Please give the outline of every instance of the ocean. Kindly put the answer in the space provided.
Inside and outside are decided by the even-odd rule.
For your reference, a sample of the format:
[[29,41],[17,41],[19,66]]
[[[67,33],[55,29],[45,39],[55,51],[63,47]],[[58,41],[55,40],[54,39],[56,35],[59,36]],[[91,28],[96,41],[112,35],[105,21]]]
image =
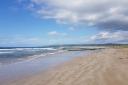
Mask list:
[[36,57],[35,55],[39,55],[42,54],[42,56],[45,55],[52,54],[59,51],[60,50],[50,47],[52,48],[0,48],[0,64],[8,64],[16,62],[18,62],[28,59],[35,58],[33,57],[37,58]]
[[[36,58],[41,57],[43,57],[50,54],[54,54],[59,52],[70,51],[81,51],[90,50],[94,50],[100,47],[94,46],[52,46],[50,47],[8,47],[0,48],[0,65],[3,65],[12,63],[19,62],[25,60]],[[105,47],[101,47],[99,48],[103,48]]]

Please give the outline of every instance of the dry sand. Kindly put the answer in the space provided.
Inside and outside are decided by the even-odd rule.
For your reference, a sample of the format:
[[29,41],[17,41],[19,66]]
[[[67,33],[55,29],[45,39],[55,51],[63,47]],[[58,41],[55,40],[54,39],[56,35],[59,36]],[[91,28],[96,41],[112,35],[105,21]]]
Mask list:
[[55,68],[57,69],[51,70],[45,73],[41,73],[38,75],[34,76],[30,78],[25,78],[22,80],[15,81],[10,84],[11,85],[128,85],[128,48],[120,48],[116,49],[110,48],[109,49],[105,49],[99,52],[87,55],[89,56],[87,57],[80,57],[73,60],[67,63],[66,63],[60,67]]

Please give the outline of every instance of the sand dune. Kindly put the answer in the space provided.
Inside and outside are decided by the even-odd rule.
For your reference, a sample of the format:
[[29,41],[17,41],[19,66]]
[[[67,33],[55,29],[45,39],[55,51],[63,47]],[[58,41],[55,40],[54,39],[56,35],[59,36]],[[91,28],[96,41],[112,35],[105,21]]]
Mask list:
[[70,62],[66,63],[63,65],[45,73],[41,73],[38,75],[34,76],[30,78],[25,78],[22,80],[11,82],[13,83],[9,85],[128,85],[128,48],[120,48],[116,49],[110,48],[109,49],[105,49],[99,52],[87,55],[89,56],[87,57],[80,57],[75,59]]

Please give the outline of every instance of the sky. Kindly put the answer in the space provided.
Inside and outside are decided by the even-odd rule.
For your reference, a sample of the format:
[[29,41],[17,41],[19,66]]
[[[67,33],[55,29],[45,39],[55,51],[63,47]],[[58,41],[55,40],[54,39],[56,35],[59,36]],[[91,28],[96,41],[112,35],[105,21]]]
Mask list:
[[128,43],[128,10],[127,5],[128,7],[128,1],[126,0],[0,0],[0,47],[3,46],[22,46],[20,47],[29,46],[42,46],[47,45],[66,44],[92,44],[113,43]]

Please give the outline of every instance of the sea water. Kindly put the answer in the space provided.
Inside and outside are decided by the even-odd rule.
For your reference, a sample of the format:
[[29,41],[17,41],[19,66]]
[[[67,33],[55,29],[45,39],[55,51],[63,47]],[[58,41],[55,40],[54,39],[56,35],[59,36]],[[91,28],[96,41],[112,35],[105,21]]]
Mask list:
[[46,55],[47,54],[51,54],[58,51],[57,49],[51,48],[0,48],[0,63],[1,65],[6,64],[8,64],[18,62],[23,60],[32,58],[34,55],[38,55],[42,54]]

